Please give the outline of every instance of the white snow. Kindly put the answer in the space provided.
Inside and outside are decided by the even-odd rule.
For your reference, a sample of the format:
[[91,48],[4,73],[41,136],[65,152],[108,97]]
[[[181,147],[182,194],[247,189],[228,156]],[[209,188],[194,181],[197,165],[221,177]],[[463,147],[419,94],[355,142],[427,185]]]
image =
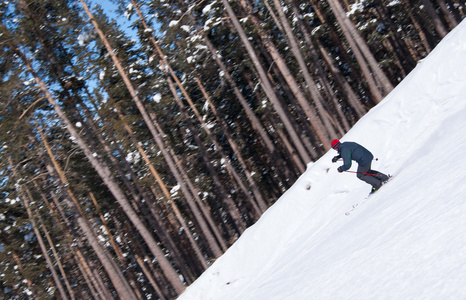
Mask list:
[[186,25],[183,25],[179,27],[185,31],[185,32],[190,33],[191,31],[191,27]]
[[161,101],[162,97],[163,96],[159,93],[155,94],[153,97],[153,101],[156,101],[154,102],[159,103]]
[[391,2],[387,4],[387,7],[389,7],[401,4],[400,0],[395,0],[391,1]]
[[80,46],[84,46],[89,37],[89,34],[85,32],[83,33],[81,33],[78,37],[78,43]]
[[203,8],[202,12],[204,15],[209,13],[212,8],[213,3],[207,5]]
[[358,11],[361,11],[361,13],[364,9],[364,2],[366,1],[362,0],[364,1],[356,1],[354,4],[350,5],[350,10],[345,14],[349,17],[351,16]]
[[174,20],[170,21],[170,22],[168,26],[170,27],[177,26],[179,22],[178,20]]
[[137,164],[140,160],[141,156],[139,152],[137,151],[133,151],[135,152],[129,152],[126,157],[126,160],[131,163]]
[[126,9],[124,13],[124,17],[125,16],[127,20],[131,20],[130,19],[132,15],[133,5],[132,3],[128,5],[127,5]]
[[177,185],[173,187],[170,191],[170,193],[172,196],[176,196],[181,187],[178,183]]
[[[367,147],[379,159],[372,164],[373,169],[396,175],[394,179],[365,201],[371,187],[350,173],[339,173],[335,170],[341,163],[332,163],[331,158],[337,153],[332,149],[315,163],[308,165],[308,169],[290,189],[251,227],[239,238],[237,242],[178,298],[184,300],[311,299],[466,299],[466,160],[463,152],[466,147],[466,23],[462,22],[382,102],[358,122],[342,140],[355,141]],[[344,214],[356,203],[361,203],[349,216]]]
[[27,81],[24,81],[23,84],[27,86],[34,84],[35,80],[36,79],[32,78]]

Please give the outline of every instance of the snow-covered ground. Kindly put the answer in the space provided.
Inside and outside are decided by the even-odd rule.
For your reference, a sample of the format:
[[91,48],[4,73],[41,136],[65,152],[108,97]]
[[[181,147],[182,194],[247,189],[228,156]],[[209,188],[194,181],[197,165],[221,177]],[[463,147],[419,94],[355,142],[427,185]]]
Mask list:
[[[179,300],[312,299],[466,299],[466,21],[462,23],[446,37],[384,101],[362,118],[342,140],[358,142],[370,150],[379,160],[372,164],[373,169],[395,175],[394,179],[365,201],[371,187],[351,173],[338,173],[336,169],[341,163],[332,163],[331,159],[336,153],[333,149],[309,167],[296,183],[221,257],[181,296]],[[360,203],[350,215],[344,215],[355,203]]]

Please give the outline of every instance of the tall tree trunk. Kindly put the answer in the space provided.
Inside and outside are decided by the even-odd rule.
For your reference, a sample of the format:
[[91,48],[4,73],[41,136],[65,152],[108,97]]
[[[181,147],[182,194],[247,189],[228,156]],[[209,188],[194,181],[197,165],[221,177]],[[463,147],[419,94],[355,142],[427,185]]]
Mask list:
[[[86,271],[88,270],[84,267],[84,263],[78,259],[78,267],[89,289],[92,294],[94,299],[98,299],[105,300],[104,295],[106,294],[103,292],[99,292],[94,284],[95,281],[92,280],[90,274]],[[112,299],[110,294],[108,299]]]
[[418,19],[414,16],[412,12],[412,8],[409,0],[401,0],[401,4],[405,10],[408,14],[411,21],[418,34],[424,48],[427,54],[428,54],[432,51],[433,47],[433,46],[430,42],[429,38],[427,36],[423,26],[419,23]]
[[386,95],[393,89],[393,86],[383,72],[367,46],[366,42],[362,39],[354,25],[351,22],[347,16],[340,3],[336,0],[327,0],[344,34],[346,39],[354,53],[356,58],[358,61],[365,78],[368,82],[369,87],[374,97],[375,103],[379,103],[383,98]]
[[[317,87],[315,82],[310,73],[299,46],[298,47],[298,43],[279,0],[272,0],[278,13],[280,21],[283,26],[287,39],[289,45],[296,60],[297,61],[306,83],[307,88],[312,97],[317,108],[317,113],[323,123],[325,128],[328,133],[326,138],[338,136],[329,119],[331,117],[326,114],[324,106],[324,99]],[[330,147],[327,147],[326,150],[330,150]]]
[[[329,76],[325,69],[333,70],[331,65],[325,68],[323,67],[329,63],[325,63],[319,56],[318,52],[317,52],[306,24],[304,24],[302,15],[299,12],[298,7],[295,0],[289,0],[294,14],[295,14],[300,29],[303,34],[304,39],[306,43],[308,52],[311,56],[312,62],[312,68],[315,68],[317,71],[317,76],[318,80],[321,84],[328,98],[332,103],[337,114],[341,121],[336,124],[342,123],[344,129],[340,128],[340,134],[343,135],[351,127],[338,102],[338,96],[334,92],[329,81]],[[335,72],[329,72],[332,74]]]
[[[310,52],[313,61],[316,68],[319,79],[322,80],[329,97],[334,101],[335,108],[341,113],[342,112],[335,95],[332,94],[332,90],[328,81],[326,73],[321,63],[323,60],[318,57],[320,52],[327,67],[328,66],[329,71],[332,75],[332,78],[336,81],[338,86],[340,86],[343,91],[340,95],[345,95],[353,108],[358,118],[361,118],[366,112],[352,88],[344,78],[339,69],[335,67],[335,64],[320,43],[319,39],[315,39],[319,53],[314,46],[311,36],[307,27],[303,22],[303,18],[299,12],[297,4],[295,0],[290,1],[293,11],[297,18],[301,30]],[[344,125],[346,130],[349,130],[350,126],[347,122]],[[346,119],[340,114],[339,114],[341,119]]]
[[[29,205],[28,197],[30,197],[30,193],[26,188],[21,185],[18,191],[26,209],[30,221],[31,221],[34,232],[43,255],[46,261],[48,267],[52,275],[55,284],[59,291],[60,295],[63,299],[69,299],[67,294],[56,271],[52,260],[48,254],[47,248],[43,239],[41,235],[33,213]],[[13,171],[13,175],[17,180],[20,178],[16,172],[16,169],[10,156],[9,161],[10,166]]]
[[103,164],[94,156],[86,142],[81,138],[77,131],[61,109],[55,100],[45,84],[38,76],[27,59],[18,47],[13,47],[26,66],[27,69],[34,78],[39,88],[45,95],[48,101],[64,124],[69,132],[90,162],[125,212],[138,231],[144,239],[161,266],[163,271],[177,292],[181,293],[185,288],[178,275],[166,257],[164,252],[160,249],[151,233],[145,226],[134,211],[131,205],[121,189],[116,182],[111,173],[109,167]]
[[[217,122],[219,123],[237,159],[241,166],[252,189],[252,191],[256,199],[257,203],[262,213],[267,209],[267,202],[263,198],[260,192],[259,188],[247,166],[239,148],[239,147],[229,132],[228,127],[224,121],[219,115],[205,88],[200,79],[196,77],[196,81],[199,87],[215,117]],[[198,116],[201,120],[199,112],[197,112]],[[204,127],[208,127],[205,124]]]
[[190,131],[194,133],[193,137],[198,147],[199,151],[199,155],[207,169],[214,184],[219,194],[219,198],[222,200],[226,207],[229,214],[230,214],[239,234],[241,234],[246,229],[243,221],[241,217],[241,213],[231,197],[226,191],[219,178],[217,173],[214,168],[208,155],[191,121],[191,120],[187,114],[186,109],[179,96],[177,92],[171,79],[168,76],[167,81],[171,91],[180,109],[181,114],[184,116],[184,119]]
[[187,237],[190,242],[192,248],[195,252],[199,261],[206,270],[207,266],[204,257],[200,249],[189,230],[189,228],[175,202],[172,198],[170,192],[152,163],[144,150],[135,136],[132,130],[129,125],[125,123],[123,115],[118,107],[116,107],[117,112],[120,118],[123,122],[125,129],[128,133],[132,139],[134,144],[143,158],[151,173],[155,179],[163,193],[170,205],[177,219],[181,226],[185,228],[185,232]]
[[[44,233],[54,257],[61,274],[66,287],[71,299],[75,299],[74,293],[71,287],[67,276],[62,263],[61,259],[56,250],[56,248],[50,235],[47,230],[41,217],[39,211],[37,211],[36,216],[37,216],[40,227]],[[27,189],[26,191],[29,196],[30,194],[28,190]],[[31,196],[28,197],[31,198]]]
[[26,277],[25,280],[27,281],[27,285],[30,290],[31,290],[33,294],[36,294],[36,288],[35,288],[33,283],[29,278],[26,274],[25,276],[24,272],[24,268],[22,264],[21,260],[19,256],[16,252],[17,251],[12,251],[12,256],[15,263],[20,273],[24,274],[24,275],[22,276]]
[[355,113],[358,118],[361,118],[366,112],[363,106],[349,84],[342,75],[340,71],[336,68],[333,60],[320,43],[319,42],[319,47],[323,58],[327,63],[333,75],[334,80],[335,80],[342,90],[341,94],[346,95],[348,101],[350,106],[354,109]]
[[121,272],[116,266],[108,252],[103,247],[98,240],[83,212],[79,204],[61,167],[55,159],[55,157],[40,128],[38,129],[43,143],[53,167],[48,164],[46,166],[50,174],[56,173],[60,179],[62,187],[66,193],[63,193],[69,197],[68,205],[73,213],[76,220],[90,245],[98,257],[101,263],[105,269],[115,289],[120,296],[126,299],[137,299],[136,296]]
[[430,0],[421,0],[421,1],[425,8],[428,15],[433,23],[434,27],[436,31],[439,36],[439,39],[442,39],[447,35],[448,31],[443,23],[441,19],[438,15],[435,9],[435,8]]
[[[249,191],[245,184],[238,173],[232,165],[230,158],[226,156],[225,151],[220,143],[211,131],[192,101],[187,100],[190,105],[202,127],[208,135],[221,156],[226,168],[238,185],[243,192],[247,199],[249,204],[254,208],[257,219],[268,208],[260,193],[257,193],[257,188],[254,192],[255,199],[251,196]],[[203,94],[205,99],[208,99],[209,97],[206,92],[198,78],[196,77],[198,85],[201,90]],[[227,138],[235,154],[237,149],[234,144],[232,147],[232,140]],[[243,172],[250,174],[248,170],[243,168]],[[250,177],[246,176],[251,184]],[[240,163],[242,167],[246,167],[245,165]],[[211,105],[210,98],[209,100],[208,100]]]
[[[458,24],[458,22],[455,17],[454,13],[450,11],[445,0],[437,0],[438,6],[439,4],[440,9],[445,17],[445,18],[448,23],[449,30],[451,30],[455,28]],[[451,9],[452,10],[454,10],[453,6]]]
[[[277,146],[281,151],[286,158],[288,165],[292,165],[298,170],[294,173],[300,174],[304,173],[306,169],[306,165],[301,159],[295,148],[293,146],[291,141],[287,144],[291,147],[281,147],[282,144],[278,138],[275,138],[275,140],[278,146]],[[283,131],[283,128],[281,128],[281,124],[277,124],[277,120],[272,115],[273,113],[267,110],[265,114],[267,122],[263,121],[265,126],[268,128],[273,128],[274,133],[278,133],[278,131]],[[294,128],[298,128],[296,120],[292,117],[289,111],[284,110],[284,112],[287,116],[290,121],[290,123]],[[249,74],[243,74],[249,85],[250,86],[254,86],[254,82]],[[254,89],[255,94],[257,99],[261,99],[263,97],[258,89]],[[268,77],[272,85],[276,85],[270,73]],[[316,153],[312,148],[308,151],[315,157],[317,157]],[[290,137],[285,134],[277,134],[281,137],[285,137],[289,141]],[[291,103],[294,104],[294,97],[290,96],[289,98]],[[279,75],[278,80],[283,79]],[[282,86],[286,86],[285,82]],[[273,68],[274,72],[277,69]],[[304,141],[302,145],[306,144]]]
[[[108,222],[103,215],[98,204],[97,200],[92,192],[89,192],[89,195],[99,216],[101,222],[104,228],[105,232],[108,237],[110,243],[117,256],[119,261],[126,267],[128,267],[127,259],[123,256],[123,252],[121,248],[116,241],[113,235],[108,226]],[[137,280],[132,272],[128,272],[129,281],[134,290],[135,293],[139,300],[143,298],[140,291],[140,288],[137,283]]]
[[264,68],[261,64],[258,57],[247,36],[227,0],[221,0],[224,6],[230,19],[239,35],[259,75],[261,81],[260,82],[264,92],[272,103],[276,112],[280,117],[294,144],[300,156],[304,163],[310,162],[311,160],[304,146],[301,142],[298,134],[287,117],[281,104],[275,94],[274,90],[275,90],[267,77],[267,74]]
[[[163,143],[157,132],[154,125],[151,121],[150,117],[141,101],[140,100],[129,78],[110,44],[94,18],[85,2],[83,0],[79,0],[83,6],[99,36],[104,44],[126,86],[131,95],[131,96],[142,116],[146,125],[151,133],[158,146],[163,153],[169,167],[175,177],[179,183],[182,189],[185,189],[182,178],[177,170],[175,165],[168,155],[165,155]],[[163,267],[164,270],[166,267],[169,274],[165,274],[173,284],[178,293],[182,292],[185,288],[182,284],[173,268],[168,264]],[[222,252],[214,243],[212,251],[213,250],[216,255],[220,256]],[[184,194],[189,195],[186,189]]]
[[[385,40],[389,42],[392,48],[387,51],[394,53],[397,58],[397,62],[400,66],[400,70],[403,72],[408,72],[412,70],[416,65],[416,60],[414,56],[412,56],[409,50],[403,42],[404,38],[400,33],[398,25],[394,23],[390,17],[391,13],[385,4],[381,3],[377,4],[374,10],[376,13],[378,18],[382,20],[387,26],[388,33]],[[403,78],[407,76],[404,74]]]
[[[199,222],[199,226],[209,242],[208,244],[211,248],[215,257],[218,257],[228,248],[222,236],[214,222],[210,213],[199,197],[199,192],[192,183],[183,167],[183,164],[176,157],[173,150],[169,147],[164,145],[164,143],[161,137],[166,135],[162,130],[154,114],[152,114],[151,118],[155,127],[159,141],[159,147],[161,150],[164,157],[169,165],[170,169],[176,178],[184,195],[189,195],[186,199],[194,215]],[[209,230],[206,222],[202,221],[202,215],[206,219],[214,235]]]
[[[204,123],[199,113],[196,109],[192,100],[190,96],[185,89],[182,84],[178,77],[171,67],[168,61],[153,37],[151,37],[150,40],[155,47],[158,53],[161,58],[161,63],[167,75],[171,76],[192,108],[201,124]],[[265,208],[263,205],[260,209],[251,198],[242,181],[237,173],[233,168],[230,163],[228,158],[224,154],[222,146],[218,143],[213,135],[207,126],[203,125],[202,127],[206,132],[218,150],[225,162],[226,168],[235,179],[247,197],[249,197],[254,208],[259,216],[264,210],[265,212]],[[142,22],[145,29],[149,28],[144,20],[144,17],[137,4],[134,0],[132,2],[140,19]],[[172,91],[176,100],[178,98],[177,93],[172,86],[170,88]],[[213,179],[217,176],[212,175]],[[179,101],[179,105],[183,104]],[[210,164],[210,161],[205,163]],[[170,85],[170,81],[168,78],[169,83]]]
[[[72,299],[75,299],[73,290],[70,288],[68,277],[60,260],[60,257],[53,242],[52,238],[49,233],[47,229],[41,216],[39,210],[35,215],[37,215],[40,226],[46,237],[51,249],[54,256],[56,260],[69,294]],[[50,203],[40,188],[35,180],[32,181],[35,187],[35,191],[39,194],[42,200],[46,205],[49,209],[49,216],[53,219],[53,223],[58,226],[62,227],[60,222],[60,217],[59,213],[55,207],[52,207]]]
[[[251,9],[249,2],[241,1],[240,2],[244,9],[248,12],[261,39],[263,44],[272,58],[293,94],[309,120],[320,142],[324,147],[325,150],[330,149],[330,136],[336,136],[335,132],[332,126],[328,122],[324,114],[320,119],[316,110],[310,104],[302,92],[297,82],[293,76],[284,59],[273,42],[269,37],[262,29],[258,18],[251,14],[250,15]],[[310,82],[311,86],[309,86],[312,92],[311,94],[318,109],[322,108],[321,101],[319,101],[320,94],[317,90],[313,81],[312,78],[308,78]],[[302,59],[300,64],[301,68],[304,67],[301,71],[306,73],[307,67]],[[301,51],[296,45],[296,49],[292,48],[295,57],[301,55],[297,52]],[[322,120],[324,120],[329,124],[328,128],[322,124]],[[309,157],[305,162],[312,161]],[[319,110],[323,114],[323,110]]]
[[[110,298],[111,294],[105,285],[100,284],[101,281],[93,278],[93,274],[83,255],[79,249],[81,247],[78,241],[78,247],[71,245],[72,241],[79,238],[75,233],[75,238],[72,237],[70,233],[74,231],[74,226],[72,226],[61,205],[57,197],[53,191],[51,191],[50,195],[53,201],[53,206],[42,194],[42,198],[49,208],[51,213],[55,215],[58,220],[60,216],[63,223],[68,230],[63,231],[66,237],[67,243],[68,248],[71,249],[77,262],[79,270],[80,270],[86,282],[89,289],[94,296],[95,299],[101,299]],[[41,190],[39,186],[34,180],[34,184],[37,190]],[[57,224],[61,224],[58,221]]]
[[[178,250],[172,238],[163,227],[163,223],[159,215],[152,204],[151,198],[148,193],[144,190],[138,182],[138,178],[132,169],[118,143],[114,143],[115,147],[111,149],[109,144],[104,138],[98,129],[97,129],[87,108],[83,106],[82,110],[86,113],[86,123],[93,132],[92,137],[96,137],[102,146],[113,167],[117,172],[134,200],[136,209],[143,214],[148,221],[150,226],[157,232],[160,239],[164,245],[169,250],[172,259],[177,266],[179,270],[183,275],[188,284],[195,280],[191,278],[190,273],[185,265],[185,260],[179,255]],[[120,153],[121,161],[126,169],[126,173],[121,167],[117,159],[114,155],[115,151]],[[106,126],[107,136],[114,136],[114,133]],[[132,182],[125,176],[129,173],[132,180]]]
[[[223,75],[232,88],[234,93],[237,98],[247,117],[250,121],[253,129],[258,133],[261,138],[260,140],[265,146],[268,150],[271,155],[273,162],[278,164],[280,171],[284,173],[285,177],[288,178],[292,177],[282,158],[279,154],[275,145],[268,134],[268,132],[247,102],[247,101],[241,92],[240,89],[233,78],[230,72],[219,56],[218,54],[219,52],[214,46],[206,34],[204,34],[204,40],[212,56],[217,63]],[[202,32],[202,28],[197,24],[197,29]]]
[[137,253],[135,256],[136,261],[146,277],[149,281],[151,285],[157,293],[161,300],[166,300],[166,299],[162,291],[162,288],[158,285],[156,280],[152,275],[150,271],[146,266],[144,261]]

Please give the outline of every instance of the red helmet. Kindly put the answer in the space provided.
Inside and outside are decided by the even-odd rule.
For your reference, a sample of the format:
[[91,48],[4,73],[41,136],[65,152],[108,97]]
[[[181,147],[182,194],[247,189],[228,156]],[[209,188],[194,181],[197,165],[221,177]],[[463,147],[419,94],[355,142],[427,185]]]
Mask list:
[[333,141],[332,139],[331,145],[333,149],[337,150],[340,144],[340,141],[338,139],[334,139]]

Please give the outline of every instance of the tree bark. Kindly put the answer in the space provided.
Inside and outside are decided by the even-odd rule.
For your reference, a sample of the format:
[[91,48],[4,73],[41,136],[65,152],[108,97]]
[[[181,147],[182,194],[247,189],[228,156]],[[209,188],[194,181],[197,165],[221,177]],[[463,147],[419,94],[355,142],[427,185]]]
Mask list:
[[[293,76],[284,59],[273,42],[265,32],[261,29],[260,22],[254,15],[250,14],[249,15],[261,39],[263,44],[272,58],[293,94],[302,108],[314,130],[314,131],[325,150],[330,149],[330,136],[334,136],[336,135],[334,130],[329,123],[327,118],[324,114],[320,119],[318,116],[318,110],[323,114],[321,101],[319,101],[320,94],[315,86],[315,84],[310,76],[307,78],[309,82],[305,82],[311,85],[307,87],[311,90],[311,94],[318,109],[317,111],[310,104],[302,92],[296,80]],[[307,71],[307,67],[299,52],[300,51],[296,44],[292,46],[292,50],[296,58],[300,57],[299,63],[303,74]],[[249,3],[244,1],[239,1],[245,10],[249,13],[251,9]],[[328,127],[322,124],[322,120],[328,124]],[[305,161],[306,162],[312,161],[308,157]],[[289,38],[289,42],[293,43]],[[298,152],[302,155],[298,148]],[[292,139],[293,143],[296,142]],[[285,28],[286,26],[282,23]]]
[[[324,107],[324,101],[323,97],[317,87],[315,82],[310,73],[299,46],[294,34],[279,0],[272,0],[278,13],[280,21],[283,26],[285,33],[287,37],[288,44],[290,45],[292,52],[299,65],[307,86],[307,88],[311,95],[317,108],[317,114],[322,121],[325,129],[327,133],[326,141],[331,140],[330,136],[331,138],[337,136],[337,134],[329,119],[331,116],[326,115],[326,111]],[[326,151],[331,148],[326,146],[329,143],[323,143]],[[317,131],[320,128],[316,128]]]
[[[42,198],[49,208],[52,214],[56,215],[57,219],[61,216],[62,221],[65,226],[64,233],[68,241],[66,244],[72,251],[77,262],[78,267],[86,282],[89,289],[94,296],[95,299],[103,299],[111,297],[111,293],[105,285],[101,284],[101,280],[95,279],[91,270],[79,248],[81,248],[79,241],[78,243],[78,247],[71,245],[72,241],[81,238],[75,235],[74,239],[70,233],[74,231],[74,226],[72,226],[69,220],[65,214],[61,204],[58,200],[58,198],[52,190],[50,193],[54,206],[42,194]],[[37,190],[40,190],[39,186],[34,180],[34,184]]]
[[[336,81],[338,86],[344,91],[340,94],[345,96],[350,104],[353,108],[358,119],[362,117],[366,112],[354,91],[344,78],[339,69],[335,67],[335,63],[330,56],[322,46],[319,39],[314,39],[317,45],[315,48],[311,36],[311,35],[298,10],[297,4],[295,0],[291,0],[292,8],[295,14],[308,47],[316,69],[317,67],[319,79],[323,81],[325,88],[328,92],[328,97],[333,99],[335,108],[342,114],[341,106],[338,104],[338,100],[334,94],[327,79],[326,73],[320,62],[323,61],[331,74],[331,77]],[[344,128],[348,131],[351,126],[346,122],[344,122]],[[319,53],[321,53],[323,59],[319,59]],[[346,119],[340,114],[339,114],[342,119]],[[319,51],[316,50],[317,47]]]
[[366,42],[361,38],[355,27],[348,18],[340,3],[336,0],[327,0],[330,6],[341,27],[347,41],[353,51],[366,80],[367,80],[369,87],[374,98],[374,103],[379,103],[383,98],[386,95],[393,89],[393,86],[381,69],[367,46]]
[[163,193],[170,205],[178,221],[183,228],[187,237],[190,242],[192,248],[195,252],[199,261],[206,270],[208,266],[206,263],[203,255],[199,247],[190,233],[189,228],[175,202],[174,202],[168,189],[146,153],[135,136],[132,130],[129,125],[125,123],[123,115],[118,107],[116,107],[117,112],[120,118],[124,124],[126,130],[132,139],[134,144],[143,158],[151,173],[154,178],[161,189]]
[[[170,169],[177,174],[184,184],[181,184],[181,189],[185,189],[187,194],[192,195],[187,201],[194,215],[198,217],[200,221],[203,215],[207,222],[202,222],[198,223],[206,230],[206,235],[210,245],[214,246],[213,250],[217,249],[221,251],[218,246],[220,246],[222,250],[227,251],[227,246],[222,235],[218,229],[207,207],[206,208],[199,196],[199,192],[195,187],[188,175],[186,171],[182,166],[183,165],[181,161],[170,147],[164,147],[162,150],[164,157],[169,160],[171,165]],[[160,126],[154,114],[152,112],[151,117],[159,135],[164,136],[166,135]],[[209,225],[214,235],[211,234],[208,230],[207,224]],[[218,253],[214,252],[215,258],[221,255],[221,252]],[[191,193],[187,190],[191,190]]]
[[246,228],[244,223],[241,217],[241,213],[231,197],[226,191],[221,182],[216,171],[215,170],[207,153],[194,127],[178,94],[171,79],[172,78],[167,78],[168,83],[171,91],[178,105],[186,123],[190,131],[194,133],[193,137],[199,149],[199,155],[205,166],[206,166],[212,180],[213,181],[220,198],[224,204],[228,212],[231,216],[236,228],[237,228],[239,234],[241,234]]
[[[128,76],[127,75],[113,49],[106,38],[105,34],[100,29],[98,25],[85,2],[83,0],[79,0],[83,6],[91,21],[98,33],[113,61],[117,69],[133,99],[155,141],[160,149],[164,154],[164,156],[170,168],[181,187],[181,189],[185,189],[182,179],[173,162],[164,150],[163,142],[160,138],[154,125],[151,121],[150,117],[141,101],[140,100]],[[166,274],[174,286],[178,293],[182,292],[185,288],[180,281],[176,273],[169,264],[164,266],[170,274]],[[220,256],[222,252],[215,244],[213,250],[216,255]],[[187,195],[190,193],[185,191]]]
[[75,218],[90,245],[98,257],[101,263],[104,267],[118,294],[126,299],[137,299],[136,296],[121,272],[116,266],[108,252],[103,247],[98,240],[83,212],[70,186],[70,184],[61,167],[55,159],[54,155],[43,134],[39,127],[39,132],[46,150],[53,165],[53,167],[47,164],[46,166],[51,174],[56,173],[60,179],[62,187],[71,201],[68,201],[68,205],[73,213]]
[[[421,41],[426,52],[426,54],[428,54],[432,51],[433,47],[433,45],[431,45],[430,41],[425,32],[423,27],[419,22],[415,16],[413,15],[411,5],[409,1],[410,0],[401,0],[401,4],[405,10],[408,14],[411,21],[418,34]],[[414,49],[414,44],[413,47]]]
[[[56,262],[61,274],[69,295],[71,299],[75,299],[74,293],[71,287],[69,282],[68,277],[61,262],[61,259],[56,250],[55,244],[54,244],[52,239],[46,228],[42,219],[38,210],[36,214],[35,214],[38,218],[39,223],[42,230],[47,240]],[[26,189],[27,194],[28,194],[30,199],[31,199],[30,192]]]
[[[164,54],[153,37],[151,37],[150,40],[155,47],[161,59],[161,63],[167,75],[171,76],[176,83],[178,87],[181,91],[185,98],[188,102],[202,125],[202,127],[206,132],[218,150],[225,162],[226,168],[235,179],[247,197],[251,199],[251,203],[255,209],[257,214],[260,215],[267,208],[263,204],[263,199],[260,208],[255,204],[254,200],[250,198],[248,192],[242,181],[237,173],[231,165],[228,158],[225,155],[223,151],[223,147],[218,143],[213,135],[205,124],[195,106],[190,96],[185,89],[182,84],[175,72],[174,72]],[[149,29],[145,21],[144,22],[144,17],[137,4],[134,0],[132,2],[140,19],[142,22],[145,29]],[[170,87],[176,100],[178,98],[177,94],[172,87]],[[258,202],[261,198],[259,195]],[[179,105],[183,104],[179,101]],[[216,176],[211,176],[214,178]]]
[[433,22],[434,27],[436,31],[439,36],[439,39],[442,39],[447,35],[448,31],[440,18],[437,13],[435,9],[435,8],[430,0],[421,0],[421,1],[425,8],[427,13],[431,19],[431,22]]
[[[52,260],[48,254],[47,248],[43,239],[41,235],[37,224],[31,209],[29,203],[28,197],[30,197],[30,193],[26,188],[21,185],[18,189],[18,191],[26,209],[30,221],[31,221],[34,232],[43,255],[46,261],[48,267],[52,275],[55,284],[59,291],[60,295],[63,299],[69,299],[67,294],[56,271]],[[9,161],[10,166],[13,171],[13,176],[18,179],[20,178],[16,172],[16,169],[10,156]]]
[[267,77],[266,71],[260,62],[246,34],[242,28],[233,10],[227,0],[222,0],[222,2],[225,7],[229,17],[240,37],[258,73],[261,80],[260,82],[264,92],[272,103],[276,112],[280,117],[294,144],[300,156],[304,163],[310,162],[311,160],[304,146],[301,142],[298,134],[287,117],[282,106],[279,101],[274,92],[274,89]]
[[124,211],[147,243],[152,252],[157,258],[160,265],[161,265],[165,275],[170,281],[177,292],[181,293],[185,288],[177,273],[173,268],[170,263],[150,232],[141,221],[133,209],[123,192],[114,179],[108,166],[104,165],[94,156],[86,142],[81,138],[77,131],[71,123],[55,100],[45,84],[38,76],[27,59],[22,52],[20,52],[19,47],[14,47],[18,55],[26,66],[27,70],[32,74],[39,88],[45,95],[48,101],[64,124],[69,132],[90,162],[109,189]]
[[[265,211],[268,205],[261,194],[259,188],[247,166],[239,148],[239,147],[229,132],[228,127],[225,123],[223,119],[221,119],[213,103],[210,98],[210,96],[207,92],[199,77],[195,77],[196,81],[199,87],[215,117],[217,122],[219,123],[232,149],[235,154],[237,159],[241,166],[252,189],[252,191],[255,197],[261,213]],[[197,112],[198,118],[202,119],[200,116],[199,112]],[[206,127],[206,125],[203,126]]]

